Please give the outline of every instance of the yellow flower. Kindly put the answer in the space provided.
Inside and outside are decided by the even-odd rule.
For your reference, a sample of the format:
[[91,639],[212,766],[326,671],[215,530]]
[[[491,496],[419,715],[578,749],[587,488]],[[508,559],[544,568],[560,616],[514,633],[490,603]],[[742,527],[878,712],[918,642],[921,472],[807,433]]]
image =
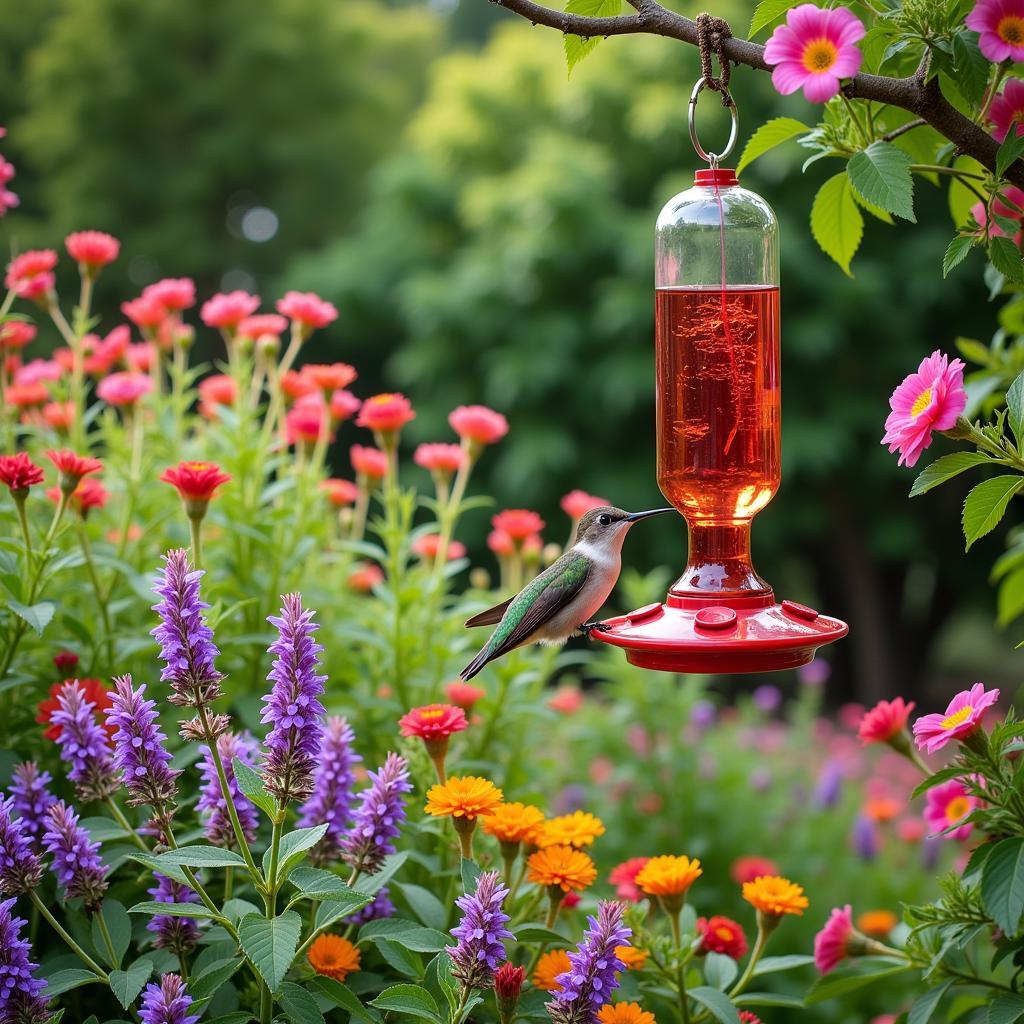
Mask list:
[[546,991],[562,991],[562,986],[556,980],[558,976],[569,971],[571,966],[567,952],[563,950],[554,950],[544,954],[539,958],[532,977],[533,984],[536,988]]
[[527,860],[530,881],[549,888],[556,887],[565,892],[583,890],[593,883],[597,873],[594,863],[587,854],[567,846],[555,846],[536,851]]
[[357,947],[343,937],[330,933],[323,933],[313,942],[308,951],[307,958],[310,965],[317,973],[331,978],[342,983],[348,975],[360,969],[360,953]]
[[801,916],[809,904],[802,887],[780,876],[761,876],[743,884],[742,892],[743,898],[760,912],[770,917],[779,917],[786,914]]
[[570,846],[578,848],[591,845],[596,838],[604,834],[606,830],[600,819],[589,813],[581,811],[575,812],[548,820],[544,823],[540,833],[538,845],[542,847],[557,846]]
[[632,946],[616,946],[615,953],[618,958],[628,970],[641,970],[644,966],[649,955],[648,951]]
[[644,1010],[636,1003],[619,1002],[614,1004],[605,1004],[598,1011],[598,1020],[603,1024],[655,1024],[655,1018],[653,1014]]
[[886,938],[898,924],[898,917],[888,909],[877,909],[864,912],[857,918],[857,928],[865,934],[875,938]]
[[469,821],[490,815],[502,803],[503,793],[488,780],[478,777],[469,776],[465,777],[449,777],[445,783],[432,786],[427,795],[426,813],[435,816],[448,816],[458,819],[463,818]]
[[544,821],[544,814],[538,807],[522,803],[513,802],[501,804],[483,822],[483,830],[503,843],[536,843]]
[[636,875],[635,883],[646,894],[659,897],[683,895],[702,873],[699,860],[683,856],[668,855],[651,858]]

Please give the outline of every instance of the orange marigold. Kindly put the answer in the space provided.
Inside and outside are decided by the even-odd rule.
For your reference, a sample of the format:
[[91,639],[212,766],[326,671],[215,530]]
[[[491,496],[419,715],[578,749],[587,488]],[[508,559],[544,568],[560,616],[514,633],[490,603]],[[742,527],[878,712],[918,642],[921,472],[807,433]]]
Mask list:
[[597,1017],[601,1024],[655,1024],[655,1017],[651,1012],[643,1010],[637,1003],[620,1002],[613,1004],[605,1004],[598,1011]]
[[566,950],[555,950],[543,954],[538,961],[532,977],[532,982],[536,988],[546,991],[561,991],[563,986],[557,982],[558,976],[571,970],[571,964]]
[[857,928],[866,935],[880,939],[886,938],[899,923],[899,917],[888,909],[876,909],[863,912],[857,919]]
[[504,794],[487,779],[473,776],[459,777],[448,777],[445,783],[432,786],[427,795],[426,813],[435,816],[447,816],[470,821],[493,814],[496,808],[502,804]]
[[631,946],[617,946],[615,950],[616,956],[628,970],[639,970],[643,968],[649,955],[648,951]]
[[541,830],[539,841],[540,847],[557,846],[570,846],[578,848],[591,845],[596,838],[604,834],[606,830],[601,820],[592,814],[579,810],[569,814],[560,816],[546,821]]
[[684,856],[666,855],[651,858],[636,875],[636,885],[646,894],[661,897],[683,895],[703,872],[699,860]]
[[554,846],[535,851],[528,859],[529,880],[534,883],[551,888],[556,887],[565,892],[583,890],[594,882],[597,873],[594,863],[587,854],[568,846]]
[[500,804],[483,822],[483,830],[503,843],[518,843],[523,842],[535,844],[539,837],[544,820],[544,813],[535,806],[518,802]]
[[360,969],[360,951],[350,941],[336,934],[324,933],[317,937],[308,950],[307,957],[309,964],[317,973],[331,978],[342,983],[348,975]]
[[743,898],[760,912],[771,917],[777,917],[787,914],[801,916],[809,904],[802,887],[780,876],[761,876],[743,884],[742,892]]

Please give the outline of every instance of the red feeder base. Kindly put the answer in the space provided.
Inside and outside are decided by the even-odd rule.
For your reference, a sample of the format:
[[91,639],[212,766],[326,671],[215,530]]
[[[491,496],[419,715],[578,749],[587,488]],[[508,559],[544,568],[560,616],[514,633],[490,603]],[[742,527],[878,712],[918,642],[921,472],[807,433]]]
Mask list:
[[694,674],[725,674],[765,672],[797,667],[811,661],[817,649],[848,634],[848,624],[791,601],[776,603],[773,592],[761,595],[724,595],[686,596],[670,593],[665,604],[651,604],[625,615],[604,620],[607,631],[593,630],[590,638],[625,649],[628,662],[647,669]]

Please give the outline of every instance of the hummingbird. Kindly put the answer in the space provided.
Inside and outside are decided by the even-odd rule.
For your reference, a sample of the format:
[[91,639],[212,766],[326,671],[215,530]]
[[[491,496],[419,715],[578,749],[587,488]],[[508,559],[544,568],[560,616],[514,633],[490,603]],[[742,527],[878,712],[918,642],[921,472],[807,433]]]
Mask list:
[[468,619],[465,627],[498,624],[487,643],[460,674],[465,681],[473,678],[489,662],[520,646],[536,642],[555,645],[563,643],[577,630],[589,636],[590,630],[603,628],[591,619],[606,601],[614,587],[621,569],[621,548],[627,532],[639,520],[674,510],[662,508],[633,513],[611,506],[602,506],[587,512],[580,520],[573,545],[515,596]]

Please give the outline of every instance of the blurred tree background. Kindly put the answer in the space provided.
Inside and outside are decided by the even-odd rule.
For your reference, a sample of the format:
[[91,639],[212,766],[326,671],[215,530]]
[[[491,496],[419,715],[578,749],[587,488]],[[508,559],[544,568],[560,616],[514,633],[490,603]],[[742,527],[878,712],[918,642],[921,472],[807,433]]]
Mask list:
[[[686,97],[698,71],[697,51],[670,41],[637,37],[607,41],[567,80],[558,34],[532,27],[481,0],[429,4],[419,0],[265,0],[260,4],[190,0],[0,0],[6,32],[0,45],[0,109],[23,206],[5,225],[13,247],[54,243],[69,230],[96,226],[122,237],[125,256],[105,284],[132,290],[160,276],[194,275],[204,292],[235,287],[258,289],[268,302],[288,286],[316,290],[338,304],[343,316],[308,355],[356,363],[363,395],[385,386],[408,390],[419,410],[408,441],[446,438],[445,415],[454,404],[484,401],[509,415],[512,434],[483,464],[480,484],[507,505],[536,507],[548,520],[551,539],[564,539],[558,496],[578,485],[631,508],[659,502],[654,480],[652,230],[660,205],[690,182],[696,162],[685,132]],[[878,445],[890,390],[927,353],[963,335],[987,338],[996,323],[976,266],[943,283],[939,261],[952,229],[942,191],[919,188],[917,226],[871,223],[851,281],[817,250],[807,227],[810,199],[832,169],[818,162],[802,177],[796,145],[755,163],[743,180],[775,205],[783,230],[784,473],[783,490],[754,527],[758,567],[780,592],[850,620],[853,635],[834,649],[836,699],[918,693],[968,672],[1006,678],[1015,637],[995,633],[985,569],[1003,541],[994,534],[969,561],[963,556],[955,485],[909,502],[911,475]],[[801,99],[777,97],[765,76],[742,69],[733,78],[744,138],[768,116],[804,113]],[[685,538],[680,523],[654,522],[631,536],[626,560],[642,571],[684,564]],[[754,4],[724,1],[711,6],[742,34]],[[712,98],[700,109],[710,138],[725,125]],[[342,432],[333,460],[343,474],[353,434]],[[488,514],[477,512],[471,543],[481,550]]]

